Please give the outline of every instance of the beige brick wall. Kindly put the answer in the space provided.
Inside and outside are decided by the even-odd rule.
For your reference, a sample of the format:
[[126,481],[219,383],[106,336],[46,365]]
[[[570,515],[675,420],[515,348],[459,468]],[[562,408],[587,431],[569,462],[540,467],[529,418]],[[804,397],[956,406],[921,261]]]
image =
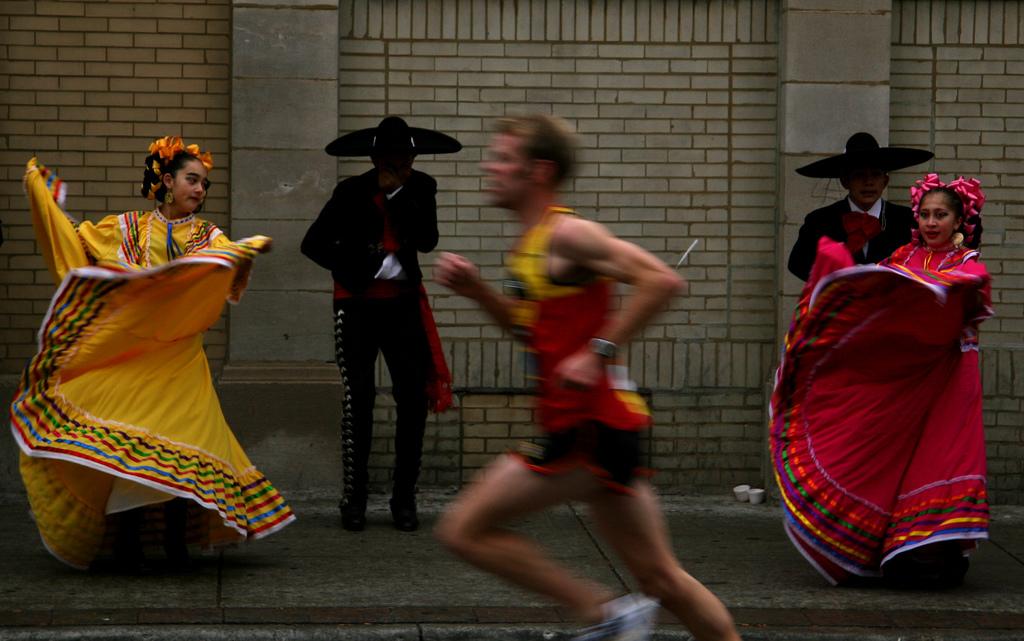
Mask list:
[[[667,490],[719,492],[733,483],[765,480],[765,387],[776,359],[779,256],[776,252],[778,5],[774,0],[732,0],[711,2],[514,0],[424,0],[420,2],[339,1],[339,132],[375,124],[384,112],[405,115],[412,124],[448,130],[467,145],[461,155],[421,159],[418,165],[439,178],[443,249],[466,253],[495,284],[501,279],[503,255],[517,231],[505,213],[483,206],[478,165],[493,117],[538,109],[572,120],[583,136],[584,156],[569,204],[671,262],[693,237],[703,240],[683,273],[692,283],[691,295],[677,300],[631,349],[633,375],[649,392],[656,425],[645,447]],[[15,376],[34,350],[34,334],[54,288],[35,249],[20,183],[23,163],[34,151],[70,182],[69,213],[88,219],[147,205],[137,194],[138,168],[148,142],[157,135],[178,134],[213,150],[217,161],[207,215],[227,227],[231,82],[230,2],[7,1],[0,10],[0,212],[9,241],[0,251],[0,375]],[[984,257],[995,278],[997,317],[984,325],[983,373],[993,495],[1001,502],[1024,501],[1024,352],[1021,348],[1022,155],[1024,10],[1018,2],[893,2],[892,143],[935,147],[937,170],[981,175],[988,191]],[[425,451],[423,483],[451,485],[534,430],[517,348],[469,304],[428,283],[460,395],[460,411],[432,420]],[[376,483],[385,481],[392,454],[386,428],[393,410],[382,397],[373,472]],[[227,330],[222,324],[208,335],[214,365],[223,357]],[[891,196],[901,201],[913,174],[894,175]],[[366,162],[340,162],[339,176],[365,171]]]
[[[568,119],[582,136],[582,165],[567,189],[566,203],[673,265],[693,238],[702,240],[683,272],[691,284],[690,296],[677,298],[629,350],[632,377],[651,392],[661,431],[651,433],[660,482],[676,490],[721,489],[734,481],[759,482],[762,477],[764,387],[774,360],[776,98],[776,6],[774,2],[665,3],[463,2],[384,3],[359,1],[340,3],[339,132],[375,125],[384,113],[403,115],[413,125],[440,129],[459,138],[466,148],[457,156],[421,157],[416,165],[439,179],[440,250],[461,252],[482,266],[482,274],[496,286],[504,275],[503,258],[519,230],[508,214],[484,205],[478,164],[496,116],[533,111],[550,112]],[[469,473],[534,430],[518,348],[490,324],[474,304],[427,284],[458,389],[469,390],[461,414],[462,465]],[[367,162],[340,162],[339,176],[365,171]]]
[[[668,16],[670,3],[620,3],[611,19],[585,12],[588,3],[426,3],[407,12],[392,4],[342,3],[340,131],[370,125],[384,112],[403,114],[421,125],[442,128],[460,137],[468,148],[460,156],[421,163],[442,182],[443,248],[463,252],[478,261],[493,281],[500,279],[502,254],[515,233],[502,214],[481,206],[477,165],[489,118],[517,111],[550,111],[568,117],[583,135],[586,162],[569,190],[580,210],[667,260],[693,236],[705,241],[687,274],[693,285],[692,296],[678,300],[631,350],[632,373],[651,393],[656,425],[647,449],[666,489],[712,491],[765,473],[762,387],[775,363],[773,274],[779,260],[773,246],[776,168],[774,3],[678,3],[688,8]],[[892,143],[935,148],[937,171],[979,174],[989,191],[984,256],[996,279],[995,299],[1000,316],[985,325],[983,363],[992,493],[997,502],[1020,502],[1024,475],[1020,285],[1021,175],[1019,130],[1023,122],[1019,37],[1024,14],[1015,3],[897,2],[893,4]],[[467,395],[460,419],[461,465],[470,471],[530,432],[528,416],[514,408],[529,406],[529,397],[515,392],[523,383],[514,347],[489,327],[472,305],[431,289],[459,386],[502,393]],[[903,201],[914,173],[894,175],[891,197]],[[342,176],[362,167],[341,163]]]
[[[654,428],[642,436],[642,465],[655,470],[654,483],[671,492],[718,492],[740,483],[757,482],[765,455],[762,424],[763,396],[759,391],[734,389],[665,391],[645,396],[654,410]],[[506,390],[464,390],[457,392],[457,409],[428,420],[420,485],[450,487],[470,480],[475,473],[501,453],[517,450],[519,443],[537,437],[533,395]],[[379,397],[370,465],[370,481],[377,491],[388,491],[394,456],[394,406],[389,396]],[[340,449],[336,448],[335,457],[340,461]]]
[[[138,195],[142,175],[141,164],[151,140],[162,135],[179,135],[212,151],[216,165],[210,177],[214,185],[203,214],[229,231],[228,200],[230,81],[230,4],[227,0],[167,2],[7,0],[0,11],[0,91],[0,213],[7,241],[0,250],[0,375],[19,373],[35,350],[34,336],[55,288],[33,241],[30,217],[21,184],[25,161],[35,153],[68,183],[67,211],[78,219],[96,220],[108,214],[146,207],[149,203]],[[215,365],[223,356],[227,330],[222,322],[207,335],[208,353]]]
[[[892,84],[892,144],[932,148],[937,156],[929,167],[947,179],[960,175],[979,177],[988,199],[983,211],[982,257],[993,278],[993,300],[997,316],[982,325],[983,388],[991,490],[996,501],[1018,503],[1024,499],[1024,275],[1024,49],[1024,6],[1016,2],[945,2],[894,2]],[[906,189],[923,171],[896,174],[890,192],[905,203],[908,199]]]

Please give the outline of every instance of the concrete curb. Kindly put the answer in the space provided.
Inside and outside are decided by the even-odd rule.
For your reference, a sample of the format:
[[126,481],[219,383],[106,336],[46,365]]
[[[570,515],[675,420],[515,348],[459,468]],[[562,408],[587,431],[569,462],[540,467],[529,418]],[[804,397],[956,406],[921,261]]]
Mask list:
[[125,626],[0,629],[0,641],[417,641],[422,637],[418,625],[299,625],[289,626],[271,625],[249,626],[162,625],[158,626]]
[[[425,625],[227,625],[208,626],[194,625],[0,628],[0,641],[570,641],[573,630],[551,627],[495,625]],[[1019,641],[1022,633],[1012,630],[1001,631],[949,630],[885,631],[857,628],[840,631],[784,628],[755,630],[740,628],[741,635],[747,641]],[[692,641],[693,637],[679,626],[658,628],[652,637],[652,641]]]

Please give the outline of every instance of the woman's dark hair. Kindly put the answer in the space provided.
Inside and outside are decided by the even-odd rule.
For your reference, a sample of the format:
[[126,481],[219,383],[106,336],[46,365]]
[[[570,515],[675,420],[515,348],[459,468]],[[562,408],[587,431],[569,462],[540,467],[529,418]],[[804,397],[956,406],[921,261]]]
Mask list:
[[[159,154],[155,153],[146,157],[143,183],[140,192],[145,197],[155,199],[158,203],[163,201],[167,191],[166,187],[162,181],[162,175],[168,173],[175,176],[189,160],[200,160],[199,158],[185,151],[180,151],[172,159],[165,164],[161,163]],[[193,212],[198,213],[201,209],[201,205]],[[154,166],[158,167],[159,171],[154,170]]]
[[944,194],[947,206],[953,211],[956,217],[963,219],[963,203],[959,195],[955,192],[947,187],[937,187],[926,192],[922,200],[927,197],[935,193],[939,193]]
[[[975,213],[969,221],[965,216],[963,201],[957,192],[947,187],[935,187],[927,192],[922,196],[921,203],[926,198],[934,193],[940,193],[944,195],[947,205],[961,221],[954,231],[962,233],[965,238],[963,245],[974,250],[980,245],[982,231],[981,216]],[[974,233],[968,233],[967,228],[972,228]]]

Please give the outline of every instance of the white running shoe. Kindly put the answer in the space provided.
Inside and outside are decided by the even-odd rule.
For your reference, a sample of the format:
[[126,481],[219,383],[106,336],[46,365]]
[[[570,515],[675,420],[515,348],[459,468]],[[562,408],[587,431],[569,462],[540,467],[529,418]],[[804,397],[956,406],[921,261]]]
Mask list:
[[642,595],[627,594],[604,604],[605,619],[596,625],[584,628],[571,641],[649,641],[658,607],[658,602]]

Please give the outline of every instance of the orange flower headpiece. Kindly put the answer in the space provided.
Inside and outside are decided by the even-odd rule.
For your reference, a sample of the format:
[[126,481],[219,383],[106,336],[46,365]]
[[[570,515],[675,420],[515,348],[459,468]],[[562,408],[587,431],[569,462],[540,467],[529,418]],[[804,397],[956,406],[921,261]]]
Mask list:
[[149,147],[150,154],[158,156],[163,164],[167,163],[175,157],[178,153],[185,152],[195,157],[200,160],[207,170],[211,170],[213,167],[212,155],[208,152],[201,152],[199,146],[195,144],[185,145],[181,137],[177,136],[166,136],[152,142]]
[[208,152],[201,152],[199,146],[194,144],[186,146],[180,136],[166,136],[153,141],[149,147],[150,154],[146,159],[148,166],[142,192],[147,199],[154,200],[157,193],[163,185],[160,180],[164,168],[177,154],[186,153],[196,158],[210,171],[213,167],[212,155]]

